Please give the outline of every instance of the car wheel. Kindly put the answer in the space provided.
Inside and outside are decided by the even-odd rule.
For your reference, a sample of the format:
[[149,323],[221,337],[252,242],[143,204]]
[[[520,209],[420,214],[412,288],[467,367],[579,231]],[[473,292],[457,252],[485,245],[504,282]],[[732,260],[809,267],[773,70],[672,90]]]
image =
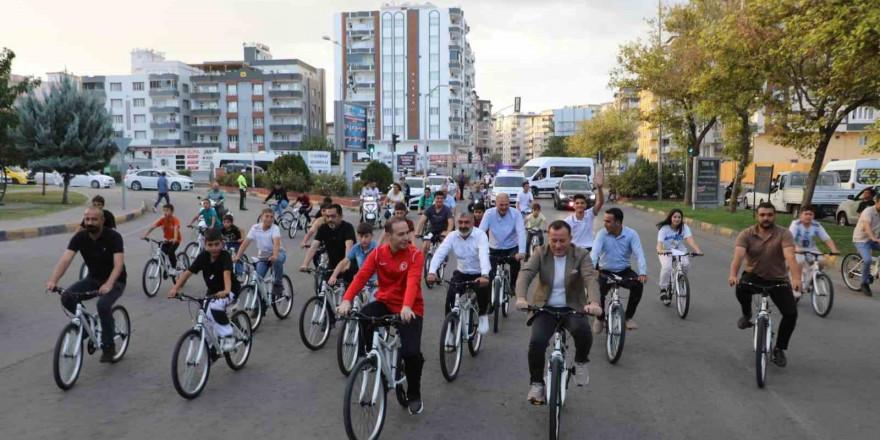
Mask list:
[[847,216],[845,212],[839,212],[837,216],[837,224],[841,226],[849,226],[849,224]]
[[96,189],[100,187],[100,183],[96,180],[95,180],[90,183],[90,185],[91,187]]
[[171,185],[171,190],[174,191],[179,191],[181,190],[181,186],[180,183],[176,182],[173,182]]
[[534,188],[533,186],[532,191],[534,200],[535,198],[536,200],[539,196],[539,192],[538,188]]
[[139,181],[134,181],[133,183],[132,181],[131,188],[133,190],[138,191],[142,189],[142,186]]

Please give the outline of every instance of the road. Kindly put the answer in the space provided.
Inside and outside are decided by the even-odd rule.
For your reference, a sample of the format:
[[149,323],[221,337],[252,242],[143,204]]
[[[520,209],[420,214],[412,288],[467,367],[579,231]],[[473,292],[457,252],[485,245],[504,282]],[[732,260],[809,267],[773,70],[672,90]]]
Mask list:
[[[341,404],[345,383],[335,361],[335,330],[325,349],[313,353],[303,346],[296,328],[300,309],[312,289],[311,278],[294,272],[305,254],[288,238],[282,242],[290,253],[286,267],[298,292],[291,317],[283,322],[270,315],[258,333],[246,368],[234,373],[222,363],[215,364],[205,392],[193,402],[180,398],[172,388],[169,367],[175,340],[192,325],[185,304],[162,298],[170,285],[165,282],[157,298],[144,297],[139,279],[150,248],[136,239],[157,215],[150,214],[119,227],[125,238],[129,286],[120,301],[130,311],[134,335],[125,360],[115,365],[99,364],[96,356],[87,357],[75,388],[61,392],[52,381],[52,348],[66,320],[56,296],[42,293],[42,287],[69,237],[59,235],[0,244],[0,353],[0,421],[7,439],[164,438],[173,439],[212,435],[222,438],[308,439],[344,439]],[[799,305],[800,319],[788,353],[789,365],[784,369],[770,367],[767,389],[755,387],[751,332],[737,330],[738,305],[726,281],[732,251],[731,240],[696,232],[706,256],[695,260],[690,277],[694,295],[688,320],[680,320],[672,308],[663,307],[656,296],[659,265],[653,254],[648,256],[650,284],[636,316],[640,328],[628,334],[623,358],[614,366],[604,359],[604,339],[597,338],[591,357],[591,384],[585,389],[572,388],[563,414],[563,432],[570,438],[661,439],[779,439],[874,438],[880,427],[874,405],[880,385],[880,334],[876,326],[880,302],[845,290],[838,282],[834,309],[826,319],[816,317],[805,300]],[[524,398],[528,390],[526,356],[529,333],[523,314],[513,311],[498,334],[488,334],[478,357],[466,354],[458,380],[448,384],[440,374],[437,356],[444,291],[423,289],[427,308],[422,347],[426,360],[423,383],[424,414],[412,417],[390,400],[383,438],[462,439],[509,439],[546,438],[548,409],[529,405]],[[654,248],[657,218],[625,208],[625,224],[637,230],[646,249]],[[195,193],[175,195],[179,218],[190,220],[196,211]],[[563,218],[545,197],[540,199],[549,219]],[[183,291],[199,294],[204,289],[200,279],[195,277]],[[238,221],[247,228],[257,213],[252,199],[250,212]],[[74,277],[69,273],[60,284],[69,285]],[[149,192],[134,197],[154,197]]]

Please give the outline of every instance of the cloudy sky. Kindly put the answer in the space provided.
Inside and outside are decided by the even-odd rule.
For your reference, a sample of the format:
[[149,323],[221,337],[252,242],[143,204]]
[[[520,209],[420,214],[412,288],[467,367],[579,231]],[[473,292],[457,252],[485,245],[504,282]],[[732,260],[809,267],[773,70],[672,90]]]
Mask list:
[[[129,73],[131,48],[152,48],[166,53],[167,59],[194,63],[209,60],[240,60],[243,42],[257,41],[269,45],[275,58],[296,58],[328,70],[327,81],[333,81],[333,46],[320,37],[332,34],[332,13],[339,11],[377,10],[382,2],[363,0],[151,0],[143,3],[129,0],[4,0],[4,22],[0,29],[0,45],[16,51],[13,73],[42,76],[47,72],[66,69],[78,75],[119,74]],[[513,102],[513,96],[521,96],[525,112],[582,104],[595,104],[612,100],[613,91],[607,88],[609,70],[614,66],[618,45],[647,34],[645,18],[657,15],[657,0],[467,0],[452,2],[437,0],[433,4],[462,7],[472,31],[468,36],[476,55],[476,89],[481,98],[490,99],[498,109]],[[328,93],[333,93],[333,84],[327,84]]]

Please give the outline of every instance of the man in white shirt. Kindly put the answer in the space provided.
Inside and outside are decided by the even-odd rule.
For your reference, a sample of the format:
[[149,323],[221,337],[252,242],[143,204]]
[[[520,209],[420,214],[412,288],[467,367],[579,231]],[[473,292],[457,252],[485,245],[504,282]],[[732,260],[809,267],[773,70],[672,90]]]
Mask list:
[[455,284],[476,280],[478,284],[476,289],[479,312],[479,331],[485,335],[489,329],[489,322],[486,314],[488,310],[490,295],[488,287],[490,268],[488,237],[484,231],[474,227],[474,219],[472,214],[465,212],[459,215],[457,220],[458,230],[448,234],[437,250],[431,261],[426,281],[433,283],[437,278],[436,274],[440,265],[447,257],[451,250],[457,258],[458,269],[454,272],[447,293],[445,313],[449,313],[455,302],[456,294],[464,291],[463,287]]
[[531,212],[531,208],[534,198],[528,181],[524,181],[522,185],[523,189],[522,193],[517,195],[517,200],[516,207],[522,214],[524,218]]
[[581,194],[576,194],[573,199],[575,213],[567,217],[565,221],[571,227],[572,233],[572,244],[578,247],[591,250],[593,246],[594,236],[593,228],[595,216],[600,212],[604,202],[604,196],[602,188],[603,180],[603,175],[597,173],[594,179],[594,185],[596,193],[596,200],[595,204],[591,209],[587,209],[587,199],[585,195]]

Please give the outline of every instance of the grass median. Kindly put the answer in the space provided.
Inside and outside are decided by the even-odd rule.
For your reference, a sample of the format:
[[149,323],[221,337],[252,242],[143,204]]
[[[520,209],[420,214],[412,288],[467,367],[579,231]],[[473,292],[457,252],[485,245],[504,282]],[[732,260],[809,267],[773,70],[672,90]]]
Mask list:
[[[736,230],[742,230],[754,225],[756,221],[751,210],[738,209],[736,213],[729,213],[726,207],[720,207],[708,209],[699,209],[695,210],[676,201],[629,200],[629,202],[635,205],[652,208],[666,212],[672,209],[677,208],[682,210],[686,218],[690,218],[699,221]],[[855,253],[856,250],[852,242],[853,226],[838,226],[830,217],[820,222],[833,240],[843,256],[849,253]],[[777,225],[788,227],[791,223],[793,217],[789,214],[778,213],[776,220]],[[820,249],[827,251],[825,245],[820,243]]]
[[47,191],[45,196],[41,195],[40,191],[26,192],[15,191],[7,193],[3,201],[5,205],[0,207],[0,220],[17,220],[25,218],[38,217],[69,209],[81,207],[88,199],[86,195],[71,190],[68,195],[68,204],[65,205],[61,204],[62,196],[62,191]]

